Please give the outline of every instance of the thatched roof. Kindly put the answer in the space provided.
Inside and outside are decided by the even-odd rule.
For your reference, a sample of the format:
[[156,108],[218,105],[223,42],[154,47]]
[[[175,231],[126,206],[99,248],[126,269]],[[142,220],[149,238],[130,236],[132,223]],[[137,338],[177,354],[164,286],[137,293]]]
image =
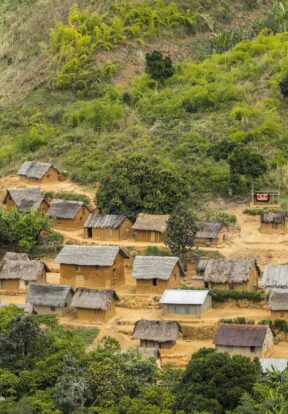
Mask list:
[[19,170],[18,169],[17,175],[22,176],[24,176],[28,178],[32,178],[41,179],[46,173],[49,169],[51,167],[55,168],[56,169],[51,163],[46,163],[35,161],[27,161],[22,164],[22,165]]
[[98,214],[90,214],[90,215],[87,219],[84,225],[85,228],[101,228],[101,229],[105,228],[118,229],[122,224],[125,221],[126,217],[122,215],[116,215],[110,214],[106,215]]
[[269,297],[269,308],[274,311],[284,311],[288,310],[288,289],[272,289],[271,293]]
[[162,233],[166,233],[165,232],[167,228],[167,222],[169,218],[169,215],[154,215],[150,214],[140,213],[137,217],[136,221],[132,227],[133,230],[141,230],[154,231]]
[[114,290],[98,290],[83,288],[78,288],[72,300],[71,305],[72,307],[77,308],[100,310],[105,311],[113,301],[119,301],[119,297]]
[[13,189],[8,189],[5,197],[3,202],[5,205],[8,194],[9,196],[9,193],[16,206],[19,211],[25,213],[29,212],[31,208],[37,212],[41,203],[44,199],[40,191],[40,187],[20,187]]
[[67,299],[69,295],[73,293],[72,287],[67,285],[41,284],[36,284],[30,283],[29,290],[26,298],[26,302],[34,306],[45,306],[64,307],[67,303]]
[[214,339],[214,344],[217,346],[247,347],[262,347],[266,336],[268,332],[269,328],[267,325],[257,325],[235,324],[228,324],[224,323],[219,326]]
[[50,207],[46,214],[47,216],[52,218],[69,219],[74,219],[77,214],[82,207],[83,207],[87,208],[90,212],[90,208],[83,202],[79,201],[68,200],[54,199],[51,203]]
[[182,329],[179,323],[173,321],[151,320],[140,320],[136,322],[132,335],[133,339],[138,339],[150,341],[161,342],[161,343],[166,342],[176,341],[177,337],[178,337],[179,333],[182,333]]
[[284,212],[263,212],[261,215],[261,222],[267,224],[285,224],[286,217],[286,213]]
[[285,370],[287,368],[288,364],[288,360],[286,359],[266,358],[260,358],[260,362],[262,370],[265,373],[270,372],[275,370],[281,372]]
[[198,263],[197,268],[197,272],[198,274],[202,274],[204,273],[209,260],[210,259],[201,259]]
[[25,253],[24,255],[12,253],[7,253],[4,257],[0,267],[0,280],[17,279],[21,279],[26,281],[30,281],[37,280],[48,269],[46,265],[42,262],[37,260],[30,260]]
[[219,233],[223,228],[227,228],[226,224],[214,222],[203,222],[200,226],[200,228],[195,237],[197,239],[214,239],[218,237]]
[[205,282],[220,283],[242,283],[248,281],[252,270],[255,266],[259,274],[259,270],[255,259],[210,259],[207,264],[205,270],[204,274],[204,278]]
[[192,305],[203,305],[206,299],[209,292],[208,290],[197,290],[175,289],[171,289],[169,290],[165,290],[160,300],[159,304]]
[[178,257],[154,256],[136,256],[133,265],[132,273],[132,277],[136,279],[155,279],[168,280],[172,274],[173,270],[176,265],[179,267],[181,275],[184,276],[184,271]]
[[261,283],[264,287],[279,288],[288,288],[288,264],[285,264],[281,265],[267,265],[264,270],[263,277],[262,275]]
[[112,266],[115,262],[117,255],[120,254],[125,258],[129,258],[128,253],[123,249],[119,247],[115,246],[99,246],[69,245],[65,245],[56,258],[55,261],[58,264],[69,264],[85,266]]

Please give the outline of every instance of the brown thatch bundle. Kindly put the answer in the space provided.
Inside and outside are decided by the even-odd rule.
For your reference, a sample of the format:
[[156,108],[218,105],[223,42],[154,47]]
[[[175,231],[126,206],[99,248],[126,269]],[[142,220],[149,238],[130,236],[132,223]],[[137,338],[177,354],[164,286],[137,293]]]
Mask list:
[[161,343],[166,342],[175,342],[178,336],[182,333],[182,329],[179,323],[174,321],[150,320],[140,320],[136,322],[132,335],[133,339],[138,339],[157,342]]

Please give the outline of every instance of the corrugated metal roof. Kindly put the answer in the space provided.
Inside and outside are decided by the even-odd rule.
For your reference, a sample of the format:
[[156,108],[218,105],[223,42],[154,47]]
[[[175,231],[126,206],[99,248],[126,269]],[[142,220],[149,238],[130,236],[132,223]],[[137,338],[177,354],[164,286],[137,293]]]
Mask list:
[[214,339],[214,344],[217,346],[222,346],[245,347],[262,347],[267,333],[268,333],[269,327],[266,325],[258,325],[230,324],[226,324],[224,323],[219,326]]
[[168,280],[175,266],[178,264],[181,274],[184,275],[184,271],[178,257],[154,256],[136,256],[133,265],[132,273],[132,277],[136,279],[157,279]]
[[72,287],[67,285],[39,284],[35,284],[31,283],[29,287],[28,293],[26,299],[26,303],[36,306],[48,306],[63,307],[65,306],[68,295],[73,292]]
[[84,225],[85,228],[92,228],[90,227],[97,228],[110,228],[115,229],[119,228],[126,218],[125,216],[121,215],[115,215],[111,214],[107,215],[95,214],[90,214],[90,215],[87,219]]
[[114,263],[119,252],[123,257],[129,257],[128,253],[123,249],[116,246],[94,246],[72,245],[65,245],[56,258],[55,262],[59,264],[69,264],[87,266],[112,266]]
[[72,307],[86,309],[102,310],[105,311],[113,300],[118,301],[119,297],[114,290],[99,290],[83,288],[78,288],[72,300],[71,305]]
[[140,213],[137,217],[136,221],[132,227],[133,230],[139,230],[156,231],[164,234],[167,228],[167,222],[169,218],[169,215],[154,215],[150,214]]
[[67,200],[56,199],[52,200],[51,205],[49,209],[46,214],[49,217],[65,219],[74,219],[77,214],[82,207],[88,208],[84,202],[79,201]]
[[275,289],[277,288],[273,289],[272,290],[269,297],[269,308],[274,311],[281,311],[288,310],[288,289]]
[[265,267],[263,275],[261,281],[261,285],[265,287],[278,288],[288,288],[288,264],[285,264],[281,265],[268,265]]
[[160,300],[159,304],[169,304],[190,305],[203,305],[206,299],[209,292],[208,290],[196,290],[176,289],[169,290],[165,290]]
[[260,362],[263,372],[269,372],[275,370],[279,371],[280,372],[284,371],[287,367],[287,363],[288,361],[287,359],[283,359],[265,358],[260,358]]
[[46,173],[48,171],[50,167],[54,167],[51,163],[47,163],[35,161],[25,161],[20,168],[17,173],[17,175],[24,176],[28,178],[34,178],[41,179]]

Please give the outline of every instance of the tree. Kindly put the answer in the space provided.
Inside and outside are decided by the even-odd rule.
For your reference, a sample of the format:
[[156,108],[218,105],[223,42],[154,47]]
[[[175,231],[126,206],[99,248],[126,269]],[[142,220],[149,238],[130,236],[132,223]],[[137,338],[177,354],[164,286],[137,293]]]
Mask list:
[[243,356],[237,355],[231,357],[226,353],[218,353],[214,350],[204,348],[194,354],[185,370],[181,381],[179,385],[175,387],[176,399],[175,407],[179,410],[183,409],[185,413],[207,411],[214,414],[222,414],[229,410],[235,409],[241,397],[245,392],[249,393],[261,373],[259,363]]
[[287,73],[279,84],[280,90],[284,98],[288,97],[288,75]]
[[185,205],[181,204],[174,210],[170,217],[168,221],[166,237],[165,243],[168,245],[172,253],[176,255],[180,255],[184,253],[189,248],[193,246],[195,236],[198,229],[196,222],[197,222],[197,218],[195,214],[191,209],[187,209]]
[[145,69],[146,73],[150,75],[153,80],[163,83],[165,80],[173,75],[175,70],[173,67],[171,58],[167,56],[163,57],[162,53],[159,51],[153,51],[152,54],[148,53],[145,55],[146,63]]
[[96,195],[97,205],[101,212],[105,214],[122,214],[134,219],[139,212],[143,212],[155,214],[166,214],[171,212],[176,204],[185,199],[188,194],[187,184],[173,167],[169,165],[162,166],[157,158],[138,154],[134,154],[125,158],[121,158],[110,162],[108,166],[104,169],[100,182],[100,187]]

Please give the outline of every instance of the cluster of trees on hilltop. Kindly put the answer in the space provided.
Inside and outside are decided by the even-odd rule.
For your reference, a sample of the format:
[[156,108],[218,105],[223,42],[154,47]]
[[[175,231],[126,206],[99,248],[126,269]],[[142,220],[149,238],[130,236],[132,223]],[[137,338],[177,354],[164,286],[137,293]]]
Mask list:
[[87,352],[86,348],[94,339],[98,329],[89,328],[67,329],[59,326],[53,317],[28,315],[13,306],[0,308],[0,414],[150,414],[252,414],[272,414],[288,411],[288,371],[281,374],[274,373],[263,377],[258,360],[252,361],[243,356],[230,356],[211,349],[201,349],[193,355],[187,367],[183,370],[166,366],[159,370],[154,359],[145,360],[132,350],[122,353],[118,341],[105,336],[93,349]]

